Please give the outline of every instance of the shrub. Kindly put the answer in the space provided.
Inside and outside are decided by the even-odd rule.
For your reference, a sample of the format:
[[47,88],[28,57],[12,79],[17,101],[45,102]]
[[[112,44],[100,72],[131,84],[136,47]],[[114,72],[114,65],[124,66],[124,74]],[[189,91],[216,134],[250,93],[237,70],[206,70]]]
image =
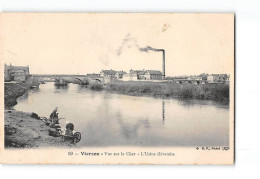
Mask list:
[[89,86],[89,87],[91,90],[95,90],[99,91],[103,89],[103,85],[99,83],[91,83]]
[[115,81],[107,84],[106,90],[111,91],[115,91],[121,93],[133,95],[146,95],[160,96],[173,97],[191,99],[189,98],[200,99],[228,99],[229,97],[229,85],[227,84],[208,84],[200,85],[184,83],[178,84],[174,83],[156,82],[133,81],[126,81],[128,82],[120,81]]

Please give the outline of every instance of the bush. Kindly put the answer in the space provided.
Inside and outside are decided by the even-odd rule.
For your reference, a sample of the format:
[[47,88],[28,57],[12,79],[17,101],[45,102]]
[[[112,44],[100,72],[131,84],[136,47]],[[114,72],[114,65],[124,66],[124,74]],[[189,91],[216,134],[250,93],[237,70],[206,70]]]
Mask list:
[[95,90],[99,91],[103,89],[103,85],[99,83],[91,83],[89,86],[89,87],[91,90]]

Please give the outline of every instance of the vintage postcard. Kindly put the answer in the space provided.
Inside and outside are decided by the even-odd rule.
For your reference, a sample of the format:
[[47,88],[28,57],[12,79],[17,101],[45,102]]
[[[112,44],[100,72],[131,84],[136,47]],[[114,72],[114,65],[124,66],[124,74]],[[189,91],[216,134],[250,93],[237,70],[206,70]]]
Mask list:
[[0,61],[1,69],[0,162],[8,164],[234,164],[234,14],[230,13],[0,13]]

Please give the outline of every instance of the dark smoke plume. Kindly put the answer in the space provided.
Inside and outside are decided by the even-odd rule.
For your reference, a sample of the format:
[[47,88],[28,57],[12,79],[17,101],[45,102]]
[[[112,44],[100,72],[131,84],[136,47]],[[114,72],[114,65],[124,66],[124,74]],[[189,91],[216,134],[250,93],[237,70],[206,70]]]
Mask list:
[[118,56],[121,55],[122,51],[123,51],[124,47],[130,48],[134,47],[138,48],[141,52],[147,52],[151,50],[152,51],[164,51],[164,49],[156,49],[149,46],[145,47],[146,48],[141,48],[137,42],[137,40],[135,38],[131,37],[129,33],[128,33],[123,40],[122,44],[121,45],[117,51],[117,54]]
[[164,49],[156,49],[149,46],[148,46],[144,48],[139,48],[140,51],[147,52],[150,50],[153,51],[157,51],[155,52],[160,51],[164,51]]

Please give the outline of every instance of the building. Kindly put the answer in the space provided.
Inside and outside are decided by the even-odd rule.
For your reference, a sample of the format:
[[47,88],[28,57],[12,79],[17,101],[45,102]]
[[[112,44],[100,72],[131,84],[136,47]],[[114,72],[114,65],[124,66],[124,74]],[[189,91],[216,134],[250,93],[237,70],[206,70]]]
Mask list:
[[4,81],[17,81],[22,82],[26,80],[28,78],[29,74],[29,66],[18,66],[6,65],[5,63],[4,76]]
[[129,73],[130,75],[131,73],[131,76],[137,79],[143,79],[143,76],[145,72],[144,68],[143,70],[133,70],[131,69]]
[[229,85],[230,81],[230,75],[227,75],[226,83],[228,83]]
[[115,76],[117,72],[117,71],[110,69],[112,70],[103,70],[100,72],[100,76],[105,77],[115,77]]
[[226,74],[212,74],[207,77],[207,81],[210,83],[219,83],[224,82],[228,80],[228,75]]
[[142,79],[142,76],[145,72],[145,70],[132,70],[132,68],[129,72],[129,74],[123,74],[123,80],[126,81],[136,81]]
[[13,72],[13,80],[15,81],[24,82],[26,79],[26,73],[22,70],[17,70]]
[[201,77],[203,81],[207,81],[207,79],[209,75],[205,73],[202,73],[198,76]]
[[145,79],[145,75],[144,77],[146,71],[144,70],[139,70],[138,73],[138,79],[141,79],[139,80],[144,79]]
[[144,78],[142,79],[151,80],[162,80],[162,72],[161,71],[153,70],[146,70],[143,76]]
[[115,75],[117,79],[122,79],[124,75],[128,74],[124,71],[117,71]]
[[201,76],[193,75],[191,76],[190,76],[186,79],[190,80],[194,80],[201,81],[203,80],[203,77]]
[[10,66],[9,66],[5,64],[4,69],[4,81],[11,81],[11,70]]

